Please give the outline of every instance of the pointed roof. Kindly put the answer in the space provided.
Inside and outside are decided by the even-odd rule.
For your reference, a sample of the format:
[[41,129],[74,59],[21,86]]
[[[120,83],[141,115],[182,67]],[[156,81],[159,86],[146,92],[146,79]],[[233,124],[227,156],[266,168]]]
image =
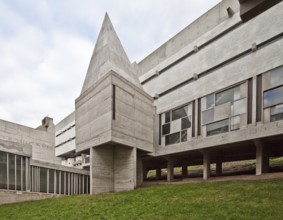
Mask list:
[[140,88],[142,88],[134,69],[133,65],[131,64],[115,31],[109,17],[106,12],[104,19],[93,53],[90,62],[86,76],[81,93],[85,91],[97,82],[101,78],[105,75],[112,70]]

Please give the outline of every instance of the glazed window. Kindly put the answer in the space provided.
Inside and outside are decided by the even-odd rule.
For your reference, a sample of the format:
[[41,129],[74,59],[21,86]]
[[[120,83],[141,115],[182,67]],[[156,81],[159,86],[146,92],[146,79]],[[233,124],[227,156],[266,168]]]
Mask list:
[[184,117],[183,119],[182,117],[181,126],[181,130],[187,129],[191,127],[191,122],[190,117]]
[[170,123],[169,123],[162,125],[162,135],[165,135],[170,133]]
[[240,128],[240,116],[234,116],[236,117],[232,117],[230,120],[230,129],[231,131],[235,130],[239,130]]
[[207,128],[207,136],[215,135],[217,134],[224,133],[229,131],[229,120],[227,119],[220,121],[209,124],[208,124],[206,128]]
[[174,133],[166,136],[165,139],[165,145],[169,145],[173,144],[180,143],[180,132],[176,132],[178,133]]
[[283,66],[279,66],[281,67],[276,68],[271,71],[270,80],[271,87],[277,86],[281,84],[283,84]]
[[232,101],[236,100],[240,98],[240,86],[239,86],[232,88],[218,93],[217,92],[215,97],[216,101],[216,105],[220,105],[228,102],[234,102]]
[[246,99],[246,98],[242,99],[236,101],[231,104],[231,116],[234,116],[246,113],[247,106]]
[[167,123],[171,121],[171,116],[170,112],[171,111],[165,113],[165,123]]
[[283,104],[275,106],[271,108],[270,109],[270,120],[271,122],[279,120],[282,120],[283,118]]
[[215,104],[214,101],[214,96],[216,95],[212,94],[207,96],[206,97],[206,109],[208,109],[213,108]]
[[186,142],[187,140],[187,130],[183,130],[182,132],[181,130],[181,142]]
[[182,118],[186,116],[187,116],[188,111],[188,107],[187,106],[183,106],[183,107],[173,110],[172,111],[172,121]]
[[264,107],[268,107],[283,103],[283,86],[279,87],[278,87],[274,89],[266,91],[265,93],[264,91],[264,99],[263,97],[264,103]]
[[206,124],[210,123],[214,121],[214,108],[210,109],[207,110],[202,112],[202,124]]

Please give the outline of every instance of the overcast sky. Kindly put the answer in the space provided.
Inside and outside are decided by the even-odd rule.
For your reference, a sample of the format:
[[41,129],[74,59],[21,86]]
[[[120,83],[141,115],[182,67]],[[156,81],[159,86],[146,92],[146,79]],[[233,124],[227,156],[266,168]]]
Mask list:
[[74,110],[74,100],[79,96],[90,59],[106,10],[107,11],[128,56],[131,61],[140,61],[146,56],[220,1],[218,0],[103,0],[0,0],[0,77],[1,81],[0,92],[0,119],[6,120],[32,127],[39,126],[43,117],[48,116],[53,117],[56,124]]

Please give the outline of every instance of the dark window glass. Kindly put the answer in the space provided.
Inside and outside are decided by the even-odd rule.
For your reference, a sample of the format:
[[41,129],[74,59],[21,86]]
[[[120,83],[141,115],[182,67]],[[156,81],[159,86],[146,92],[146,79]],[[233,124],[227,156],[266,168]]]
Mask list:
[[16,175],[17,175],[16,180],[17,184],[16,182],[16,188],[17,190],[21,190],[21,156],[17,155],[16,156]]
[[59,194],[59,182],[60,184],[59,180],[60,180],[59,176],[59,172],[57,169],[56,174],[56,192],[54,193]]
[[271,86],[273,87],[278,85],[283,84],[283,66],[281,66],[275,69],[271,70],[270,81]]
[[279,104],[282,103],[283,103],[283,87],[280,87],[264,92],[264,106],[266,107]]
[[172,111],[172,121],[175,120],[179,119],[183,117],[187,116],[188,108],[189,107],[186,106],[179,108]]
[[207,110],[202,112],[202,123],[203,125],[206,124],[210,123],[214,121],[214,108]]
[[47,193],[47,170],[46,168],[42,168],[41,166],[40,171],[40,192],[45,193]]
[[162,127],[162,135],[165,135],[170,133],[170,123],[166,124],[165,123]]
[[49,193],[54,193],[54,170],[53,169],[49,169]]
[[206,126],[207,130],[207,136],[215,135],[217,134],[224,133],[229,131],[229,123],[228,125],[229,120],[227,119],[225,120],[220,121],[213,123],[209,124]]
[[282,120],[283,118],[283,105],[277,105],[277,106],[270,108],[270,120],[271,122],[279,120]]
[[15,155],[13,154],[9,154],[9,189],[11,190],[15,190],[15,184],[16,186],[15,181]]
[[180,143],[180,132],[176,132],[178,133],[174,133],[166,136],[165,139],[165,145],[169,145],[173,144]]
[[236,97],[238,96],[237,94],[239,89],[236,87],[234,88],[233,88],[226,90],[222,92],[217,93],[215,97],[215,101],[216,105],[221,105],[227,102],[233,102],[234,100],[234,92]]
[[236,117],[231,117],[230,122],[230,129],[231,131],[240,129],[240,116],[234,116]]
[[186,118],[182,118],[181,125],[181,130],[187,129],[191,127],[191,121],[189,117],[184,117]]
[[181,130],[181,142],[186,142],[187,140],[187,130],[183,130],[182,132]]
[[213,94],[206,96],[206,109],[213,108],[214,106],[214,94]]
[[1,152],[0,150],[0,189],[7,189],[7,153],[5,152]]
[[26,157],[22,157],[22,172],[23,180],[22,178],[23,185],[22,186],[22,190],[26,190]]
[[65,172],[63,171],[61,171],[61,194],[65,194],[65,187],[64,189],[65,182],[64,184],[65,176],[64,178]]
[[170,116],[170,112],[171,111],[165,113],[165,123],[167,123],[171,121]]
[[88,192],[88,180],[87,176],[84,176],[84,194],[87,194]]

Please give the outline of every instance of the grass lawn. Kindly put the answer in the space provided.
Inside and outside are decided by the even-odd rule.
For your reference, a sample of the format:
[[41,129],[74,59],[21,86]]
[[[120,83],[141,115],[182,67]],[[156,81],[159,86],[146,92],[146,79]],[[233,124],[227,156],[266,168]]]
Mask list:
[[54,199],[6,205],[0,206],[0,219],[19,219],[23,220],[28,219],[64,219],[68,220],[75,219],[81,220],[92,219],[96,220],[101,219],[124,219],[128,220],[143,219],[147,220],[164,219],[168,220],[187,219],[214,219],[218,220],[227,219],[253,219],[257,220],[264,219],[280,220],[283,219],[283,179],[272,180],[243,182],[210,183],[175,185],[144,188],[129,192],[95,196],[72,196]]

